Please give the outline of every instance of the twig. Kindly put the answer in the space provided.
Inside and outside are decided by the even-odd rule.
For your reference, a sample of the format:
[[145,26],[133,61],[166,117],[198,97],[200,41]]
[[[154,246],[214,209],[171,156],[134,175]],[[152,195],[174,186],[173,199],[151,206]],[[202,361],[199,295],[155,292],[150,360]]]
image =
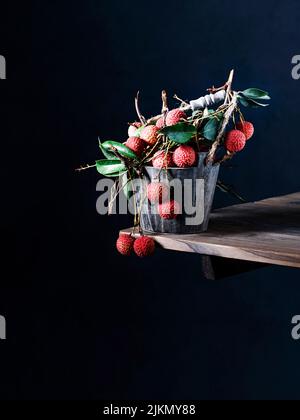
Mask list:
[[224,118],[222,122],[221,128],[216,139],[211,148],[208,154],[207,161],[208,164],[213,162],[217,149],[221,143],[224,134],[228,123],[229,123],[230,119],[236,108],[237,104],[237,96],[238,96],[237,92],[232,92],[232,85],[234,74],[234,70],[231,70],[227,84],[227,89],[224,104],[225,106],[230,98],[232,102],[229,102],[228,108],[224,114]]
[[167,113],[169,110],[168,105],[167,94],[165,90],[163,90],[162,93],[162,113],[163,115]]
[[160,114],[158,115],[157,115],[148,119],[147,122],[147,124],[154,124],[164,115]]
[[226,91],[226,95],[224,103],[225,105],[228,101],[232,90],[232,86],[234,75],[234,70],[235,69],[231,70],[228,80],[226,83],[227,87]]
[[148,162],[147,158],[148,159],[151,155],[152,157],[152,155],[157,147],[160,146],[160,142],[159,141],[155,143],[154,147],[150,149],[149,153],[146,154],[146,155],[141,161],[139,166],[142,167],[143,164]]
[[217,149],[221,143],[224,134],[227,126],[234,111],[236,107],[237,103],[237,93],[233,93],[232,101],[228,108],[224,114],[224,118],[222,122],[221,128],[216,139],[211,148],[207,158],[207,163],[211,163],[214,161],[214,157],[217,150]]
[[120,180],[116,180],[110,192],[110,200],[108,206],[108,214],[109,216],[112,215],[113,211],[113,207],[116,199],[118,195],[119,181]]
[[230,194],[236,198],[243,203],[244,203],[248,202],[236,191],[235,191],[234,187],[226,185],[222,181],[218,181],[217,183],[217,187],[224,192]]
[[96,164],[91,165],[87,164],[86,166],[81,166],[78,168],[74,170],[77,172],[79,172],[93,168],[97,166]]
[[137,114],[142,124],[145,125],[147,121],[146,121],[145,117],[141,114],[139,107],[139,93],[138,91],[135,99],[135,106]]
[[215,88],[215,86],[212,86],[212,88],[208,88],[207,91],[208,92],[212,94],[214,94],[218,92],[223,90],[227,90],[228,86],[228,82],[227,81],[224,85],[218,88]]
[[185,101],[180,98],[175,94],[173,97],[175,99],[179,101],[180,103],[181,101],[181,106],[188,106],[189,104]]
[[226,162],[227,161],[232,159],[235,155],[236,154],[228,151],[227,152],[223,157],[223,158],[215,162],[215,164],[220,164],[220,165]]
[[[122,191],[125,190],[126,186],[129,184],[130,180],[127,178],[127,182],[120,187],[120,182],[119,182],[121,177],[118,178],[120,179],[116,181],[111,191],[111,200],[109,204],[109,215],[111,215],[111,211],[113,208],[113,206],[114,202]],[[124,177],[126,174],[126,178],[127,177],[127,173],[125,173],[121,176]],[[115,193],[115,195],[112,194]],[[117,186],[115,185],[118,184]]]
[[164,126],[166,125],[166,121],[167,115],[169,111],[168,104],[167,94],[165,90],[163,90],[162,93],[162,111]]

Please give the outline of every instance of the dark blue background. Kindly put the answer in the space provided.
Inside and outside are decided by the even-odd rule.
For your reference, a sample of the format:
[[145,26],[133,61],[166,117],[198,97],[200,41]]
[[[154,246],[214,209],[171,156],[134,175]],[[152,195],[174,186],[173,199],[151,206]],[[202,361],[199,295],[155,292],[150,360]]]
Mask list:
[[[291,318],[300,312],[299,270],[272,267],[219,282],[207,282],[201,276],[199,256],[160,251],[150,260],[123,259],[117,255],[114,245],[119,229],[130,225],[130,219],[101,217],[95,211],[97,174],[93,172],[77,175],[73,169],[82,163],[93,162],[98,155],[97,137],[126,140],[127,122],[136,119],[132,100],[137,90],[142,90],[142,110],[147,115],[157,114],[161,88],[193,100],[213,84],[223,84],[231,67],[236,69],[235,88],[262,87],[272,94],[272,106],[268,109],[250,111],[246,116],[255,122],[256,135],[246,151],[235,159],[236,169],[223,171],[222,178],[231,183],[250,201],[299,190],[299,129],[300,83],[291,78],[291,57],[300,53],[299,36],[300,7],[298,1],[177,1],[60,1],[10,3],[9,15],[1,15],[0,54],[7,56],[8,80],[0,82],[1,108],[1,205],[0,238],[2,245],[0,297],[0,313],[7,318],[8,340],[0,343],[1,399],[140,399],[299,399],[300,343],[291,340]],[[216,206],[230,205],[234,202],[220,192],[216,198]]]

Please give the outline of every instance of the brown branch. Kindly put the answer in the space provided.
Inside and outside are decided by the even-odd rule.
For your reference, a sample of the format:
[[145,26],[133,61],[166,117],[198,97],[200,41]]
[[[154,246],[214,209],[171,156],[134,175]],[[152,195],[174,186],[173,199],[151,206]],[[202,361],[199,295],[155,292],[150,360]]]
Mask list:
[[212,86],[212,87],[207,89],[208,92],[212,94],[214,94],[218,92],[223,90],[230,91],[231,89],[233,79],[234,75],[234,70],[231,70],[229,77],[226,83],[222,86],[218,88],[214,87],[216,86]]
[[220,164],[220,165],[226,162],[227,161],[231,160],[235,155],[237,153],[227,151],[227,152],[223,157],[223,158],[215,162],[215,164]]
[[169,110],[168,105],[167,94],[165,90],[163,90],[162,93],[162,114],[165,115]]
[[211,86],[213,87],[207,89],[207,93],[208,92],[212,94],[214,94],[218,92],[223,90],[227,90],[228,86],[227,81],[224,85],[218,88],[215,88],[215,86]]
[[157,115],[148,119],[147,122],[147,124],[154,124],[164,115],[160,114],[158,115]]
[[224,114],[224,118],[222,122],[221,128],[216,139],[211,148],[208,154],[207,161],[207,163],[213,163],[214,161],[215,154],[217,150],[217,149],[221,143],[223,137],[227,126],[233,113],[235,110],[237,103],[237,93],[233,91],[232,99],[230,104],[228,108]]
[[113,207],[116,199],[117,199],[119,192],[118,193],[119,184],[119,180],[116,180],[110,192],[110,198],[108,206],[108,214],[109,216],[113,214]]
[[141,114],[139,107],[139,93],[138,91],[135,99],[135,106],[137,114],[142,124],[145,125],[147,121],[146,121],[145,117]]
[[207,161],[208,164],[214,162],[215,156],[217,149],[221,143],[223,137],[227,126],[230,121],[230,119],[236,108],[237,104],[237,93],[232,91],[232,86],[234,74],[234,70],[231,70],[227,83],[226,97],[224,103],[225,106],[230,98],[232,100],[229,103],[228,107],[224,114],[224,117],[219,133],[208,154]]
[[181,106],[189,106],[189,104],[185,101],[180,98],[175,94],[173,97],[175,99],[179,101],[180,103],[181,101]]
[[79,172],[93,168],[97,166],[96,164],[91,165],[87,164],[86,166],[81,166],[78,168],[74,170],[77,172]]
[[226,95],[224,103],[225,104],[227,103],[229,98],[232,91],[232,86],[234,75],[234,70],[235,69],[231,70],[227,83],[226,82],[227,87],[226,91]]

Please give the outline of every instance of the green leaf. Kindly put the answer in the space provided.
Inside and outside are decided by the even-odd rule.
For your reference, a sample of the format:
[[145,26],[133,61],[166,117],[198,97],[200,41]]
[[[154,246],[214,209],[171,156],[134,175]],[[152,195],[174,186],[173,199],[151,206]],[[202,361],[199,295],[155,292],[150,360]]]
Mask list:
[[124,170],[124,171],[112,173],[113,174],[105,175],[105,176],[109,178],[117,178],[121,177],[128,172],[126,171],[128,170]]
[[242,106],[243,105],[245,107],[249,107],[250,105],[250,104],[246,98],[241,95],[238,95],[238,100]]
[[122,156],[126,158],[137,160],[138,160],[138,158],[136,154],[124,144],[118,142],[112,141],[106,141],[106,142],[102,144],[102,148],[105,150],[110,153],[113,149],[117,150],[118,153]]
[[100,138],[98,138],[99,143],[99,147],[105,158],[111,160],[118,160],[118,159],[113,153],[106,150],[103,146],[101,142]]
[[183,123],[179,123],[173,126],[166,127],[159,131],[165,135],[172,141],[179,144],[183,144],[188,142],[197,132],[197,128],[192,125],[191,125],[184,122]]
[[255,108],[264,107],[268,107],[269,105],[270,104],[261,103],[253,99],[247,98],[240,95],[238,97],[239,102],[244,106],[247,107]]
[[204,127],[202,135],[208,140],[212,141],[216,139],[220,124],[220,120],[218,120],[217,118],[213,118],[209,120]]
[[128,170],[127,169],[126,166],[119,160],[110,160],[106,159],[108,160],[100,160],[96,161],[96,167],[98,172],[102,175],[109,177],[116,177]]
[[268,93],[269,92],[264,91],[260,89],[254,88],[249,88],[242,92],[243,95],[247,98],[255,100],[269,100],[271,99]]

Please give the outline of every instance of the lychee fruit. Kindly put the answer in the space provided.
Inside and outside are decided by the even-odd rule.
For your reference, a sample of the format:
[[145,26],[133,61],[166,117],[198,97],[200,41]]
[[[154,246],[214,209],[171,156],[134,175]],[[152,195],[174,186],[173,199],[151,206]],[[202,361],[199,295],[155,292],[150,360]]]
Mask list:
[[172,167],[173,163],[172,153],[163,151],[157,151],[153,157],[152,162],[153,167],[160,169],[164,168],[165,169]]
[[251,122],[243,121],[242,121],[237,124],[237,129],[244,133],[245,136],[247,141],[252,138],[253,135],[255,130],[253,125]]
[[150,145],[154,145],[156,142],[158,138],[158,134],[159,128],[154,125],[149,125],[142,130],[141,135],[140,137]]
[[116,247],[119,253],[125,256],[130,256],[133,250],[133,248],[135,240],[132,236],[125,234],[121,234],[118,239],[116,243]]
[[131,137],[135,137],[138,129],[142,126],[142,123],[138,122],[133,122],[135,123],[130,124],[128,131],[128,136]]
[[158,210],[159,214],[162,219],[169,220],[176,219],[180,213],[181,208],[179,203],[174,200],[172,200],[167,202],[159,204],[158,206]]
[[177,124],[183,119],[187,119],[187,116],[182,110],[178,109],[174,109],[167,114],[166,121],[166,125],[168,126],[172,126]]
[[164,128],[165,126],[165,119],[166,118],[162,117],[156,122],[156,127],[160,130]]
[[243,150],[246,144],[246,137],[244,133],[239,130],[232,130],[227,134],[225,142],[225,146],[228,151],[232,153],[237,152]]
[[155,243],[153,239],[147,236],[142,236],[138,238],[137,238],[134,243],[134,250],[137,256],[141,258],[147,257],[153,255],[153,254],[155,250]]
[[180,145],[174,152],[173,156],[173,160],[176,166],[180,168],[187,168],[192,166],[195,164],[197,156],[195,150],[190,146],[184,145]]
[[147,145],[146,144],[141,138],[137,137],[129,137],[125,144],[127,147],[133,151],[139,156],[143,153]]
[[163,183],[159,182],[151,182],[147,187],[147,195],[148,199],[152,204],[157,203],[161,203],[167,199],[169,195],[169,189],[167,185]]

